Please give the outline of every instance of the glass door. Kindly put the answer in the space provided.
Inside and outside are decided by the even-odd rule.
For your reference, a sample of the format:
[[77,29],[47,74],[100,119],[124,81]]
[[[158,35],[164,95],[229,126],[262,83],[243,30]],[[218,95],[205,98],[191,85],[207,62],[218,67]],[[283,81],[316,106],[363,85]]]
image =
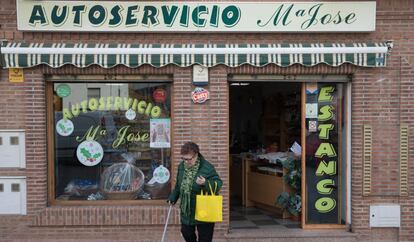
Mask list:
[[347,150],[346,133],[346,114],[346,83],[312,82],[314,83],[304,83],[302,87],[302,145],[302,168],[303,172],[302,185],[303,208],[302,221],[303,228],[344,227],[346,220],[346,154]]

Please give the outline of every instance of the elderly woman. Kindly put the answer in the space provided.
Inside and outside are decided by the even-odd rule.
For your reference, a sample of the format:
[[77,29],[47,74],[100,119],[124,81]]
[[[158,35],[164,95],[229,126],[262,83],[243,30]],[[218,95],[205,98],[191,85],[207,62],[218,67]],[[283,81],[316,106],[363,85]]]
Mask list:
[[[214,227],[214,223],[209,223],[197,221],[195,219],[196,195],[201,193],[201,190],[210,191],[209,184],[214,188],[217,183],[217,192],[219,191],[222,185],[222,181],[219,177],[213,165],[210,163],[200,154],[198,144],[191,142],[186,142],[181,149],[182,161],[179,165],[175,187],[167,200],[168,203],[175,204],[179,198],[180,200],[181,232],[184,238],[188,242],[211,242],[213,237]],[[195,230],[197,229],[198,235],[198,240]]]

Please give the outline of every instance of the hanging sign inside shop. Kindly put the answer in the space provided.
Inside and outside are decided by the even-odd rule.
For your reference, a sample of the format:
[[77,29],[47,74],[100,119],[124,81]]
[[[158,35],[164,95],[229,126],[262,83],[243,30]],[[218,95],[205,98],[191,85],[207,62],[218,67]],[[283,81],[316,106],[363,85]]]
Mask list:
[[193,68],[193,84],[197,86],[201,86],[209,84],[208,83],[208,68],[200,65],[194,65]]
[[87,32],[99,31],[106,32],[192,32],[196,31],[215,32],[360,32],[375,31],[376,1],[309,2],[195,2],[148,2],[126,1],[57,1],[17,0],[18,31],[64,31]]
[[59,84],[56,89],[56,92],[59,97],[68,97],[71,93],[71,89],[69,85],[65,84]]
[[24,82],[24,76],[23,69],[21,68],[9,68],[9,82],[16,83],[20,83]]
[[337,109],[336,90],[334,85],[324,84],[318,84],[318,91],[307,92],[306,99],[307,104],[316,104],[318,108],[318,115],[315,117],[306,115],[307,127],[308,132],[306,138],[306,165],[307,203],[307,223],[338,223],[338,215],[339,211],[338,204],[339,193],[338,188],[340,184],[338,184],[338,165],[339,157],[338,153],[339,149],[338,121],[336,115]]
[[201,87],[196,87],[192,93],[191,96],[194,103],[203,103],[210,99],[210,95],[209,91]]
[[59,135],[64,136],[69,136],[74,130],[74,125],[72,121],[65,119],[60,119],[56,124],[56,130]]
[[76,152],[78,160],[84,165],[87,166],[94,166],[100,163],[103,157],[103,149],[101,145],[97,142],[93,140],[86,140],[79,144],[77,148],[77,152]]

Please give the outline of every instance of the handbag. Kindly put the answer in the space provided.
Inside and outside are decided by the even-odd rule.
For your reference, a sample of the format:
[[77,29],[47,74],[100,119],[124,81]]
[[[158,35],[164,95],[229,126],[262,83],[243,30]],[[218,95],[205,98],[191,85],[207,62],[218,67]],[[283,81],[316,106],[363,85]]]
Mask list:
[[217,183],[215,183],[215,189],[213,193],[213,191],[210,182],[209,185],[211,196],[207,193],[204,194],[202,189],[201,194],[196,196],[196,203],[195,220],[203,222],[222,222],[222,205],[223,197],[220,195],[215,195],[217,188]]

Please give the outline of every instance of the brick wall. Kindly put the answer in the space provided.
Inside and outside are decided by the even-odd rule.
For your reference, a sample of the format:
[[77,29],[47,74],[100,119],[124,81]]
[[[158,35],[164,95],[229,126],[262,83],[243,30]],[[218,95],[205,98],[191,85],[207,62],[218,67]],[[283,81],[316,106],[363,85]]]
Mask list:
[[[193,87],[191,83],[191,68],[181,68],[170,66],[158,69],[147,66],[134,69],[122,67],[106,70],[94,67],[79,70],[70,66],[52,70],[42,66],[25,70],[25,83],[8,83],[8,70],[0,70],[0,129],[26,129],[26,169],[0,169],[0,176],[27,176],[27,216],[0,216],[0,239],[9,236],[23,238],[60,238],[83,239],[87,238],[124,239],[144,238],[157,239],[156,234],[145,232],[152,223],[156,230],[161,230],[165,217],[165,207],[127,207],[101,208],[96,222],[84,221],[83,211],[89,211],[88,208],[68,207],[47,207],[47,184],[45,87],[44,74],[169,74],[173,76],[173,143],[174,165],[178,165],[179,148],[184,141],[191,140],[198,142],[205,157],[214,164],[224,181],[223,194],[225,198],[224,213],[225,222],[217,227],[217,236],[222,238],[228,224],[229,193],[228,160],[228,91],[227,74],[327,74],[332,73],[353,75],[352,89],[352,230],[358,234],[359,241],[380,241],[383,237],[391,241],[414,241],[414,180],[414,169],[409,165],[409,196],[399,196],[399,124],[409,125],[409,163],[413,164],[414,138],[414,51],[414,25],[414,0],[377,1],[377,30],[371,33],[299,34],[210,34],[194,33],[190,34],[78,33],[23,33],[16,30],[15,0],[2,0],[0,7],[0,38],[10,41],[45,42],[67,42],[168,43],[199,43],[212,42],[241,43],[308,42],[362,42],[394,40],[394,46],[386,68],[358,68],[346,65],[336,68],[321,65],[311,68],[297,66],[285,68],[270,66],[259,68],[247,66],[236,68],[217,66],[209,69],[210,83],[207,88],[211,93],[211,100],[201,105],[192,104],[189,95]],[[370,229],[369,224],[369,205],[376,203],[399,203],[402,210],[401,229]],[[372,187],[370,196],[362,196],[362,131],[365,124],[373,125],[373,148]],[[139,216],[152,211],[156,214],[135,222],[116,220],[128,211]],[[63,214],[70,220],[91,224],[83,227],[74,227],[70,224],[58,224],[66,220],[62,218]],[[177,209],[172,218],[173,224],[179,224]],[[104,220],[108,216],[115,219]]]

